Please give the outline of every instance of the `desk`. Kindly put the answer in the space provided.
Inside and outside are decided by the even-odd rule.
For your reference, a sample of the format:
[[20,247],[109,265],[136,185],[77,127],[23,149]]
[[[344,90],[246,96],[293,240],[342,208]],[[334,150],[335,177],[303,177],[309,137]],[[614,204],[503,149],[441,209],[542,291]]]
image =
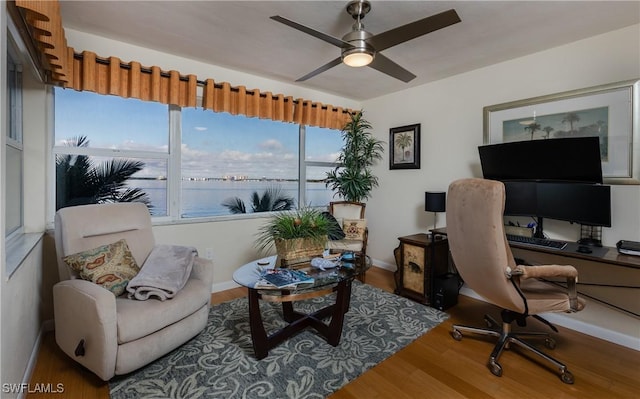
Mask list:
[[514,257],[522,259],[531,264],[567,264],[575,266],[579,275],[577,288],[579,293],[586,297],[594,299],[636,316],[640,317],[640,257],[619,254],[616,248],[609,247],[595,248],[593,254],[585,254],[577,252],[578,244],[569,242],[564,250],[558,250],[529,246],[522,244],[510,243]]

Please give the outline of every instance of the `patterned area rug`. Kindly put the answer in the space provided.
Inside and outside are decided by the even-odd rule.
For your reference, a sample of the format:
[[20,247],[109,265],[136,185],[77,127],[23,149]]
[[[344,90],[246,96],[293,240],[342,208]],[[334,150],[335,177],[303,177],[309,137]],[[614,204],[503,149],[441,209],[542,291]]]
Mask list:
[[[356,281],[353,285],[350,309],[346,315],[340,343],[337,347],[331,346],[311,329],[307,329],[269,351],[269,355],[261,361],[255,360],[250,336],[247,298],[241,298],[211,307],[207,328],[192,340],[155,362],[128,375],[111,380],[109,386],[111,399],[132,398],[324,398],[396,352],[447,318],[447,314]],[[261,302],[262,315],[268,333],[283,326],[281,304]],[[325,306],[334,299],[332,295],[294,303],[294,309],[307,312]]]

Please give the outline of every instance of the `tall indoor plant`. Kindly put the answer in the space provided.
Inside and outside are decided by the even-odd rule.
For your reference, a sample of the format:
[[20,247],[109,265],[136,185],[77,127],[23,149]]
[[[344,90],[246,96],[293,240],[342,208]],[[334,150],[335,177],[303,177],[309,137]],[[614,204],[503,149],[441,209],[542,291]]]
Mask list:
[[337,160],[340,165],[328,172],[325,180],[326,186],[333,190],[346,201],[361,202],[370,197],[370,191],[378,185],[377,177],[372,174],[371,168],[377,161],[382,159],[383,147],[383,142],[375,138],[368,130],[372,128],[371,124],[363,118],[363,111],[349,113],[350,120],[341,131],[344,143]]

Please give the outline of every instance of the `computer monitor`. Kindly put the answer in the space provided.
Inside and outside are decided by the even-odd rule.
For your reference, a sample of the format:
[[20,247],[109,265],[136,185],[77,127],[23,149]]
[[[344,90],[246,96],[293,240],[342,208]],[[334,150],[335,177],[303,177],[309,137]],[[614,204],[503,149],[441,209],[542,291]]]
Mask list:
[[536,218],[537,223],[535,237],[544,237],[543,226],[543,218],[559,220],[591,226],[611,227],[611,211],[610,186],[597,184],[579,183],[540,182],[534,181],[505,181],[505,205],[504,216],[530,216]]
[[602,174],[599,137],[580,137],[534,140],[485,145],[479,147],[479,154],[484,178],[503,181],[508,180],[525,180],[592,183],[603,183]]

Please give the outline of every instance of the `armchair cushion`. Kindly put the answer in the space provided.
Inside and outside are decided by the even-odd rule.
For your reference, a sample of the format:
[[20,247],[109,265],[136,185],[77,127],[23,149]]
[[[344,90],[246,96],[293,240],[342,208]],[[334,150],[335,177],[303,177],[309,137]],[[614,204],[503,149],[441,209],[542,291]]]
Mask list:
[[97,284],[110,291],[117,297],[124,293],[126,287],[130,280],[137,275],[140,269],[132,255],[125,240],[122,239],[114,243],[100,246],[96,248],[65,256],[62,259],[68,266],[79,274],[80,278]]
[[364,240],[365,233],[366,227],[366,219],[343,219],[343,230],[345,234],[345,239],[350,240]]

